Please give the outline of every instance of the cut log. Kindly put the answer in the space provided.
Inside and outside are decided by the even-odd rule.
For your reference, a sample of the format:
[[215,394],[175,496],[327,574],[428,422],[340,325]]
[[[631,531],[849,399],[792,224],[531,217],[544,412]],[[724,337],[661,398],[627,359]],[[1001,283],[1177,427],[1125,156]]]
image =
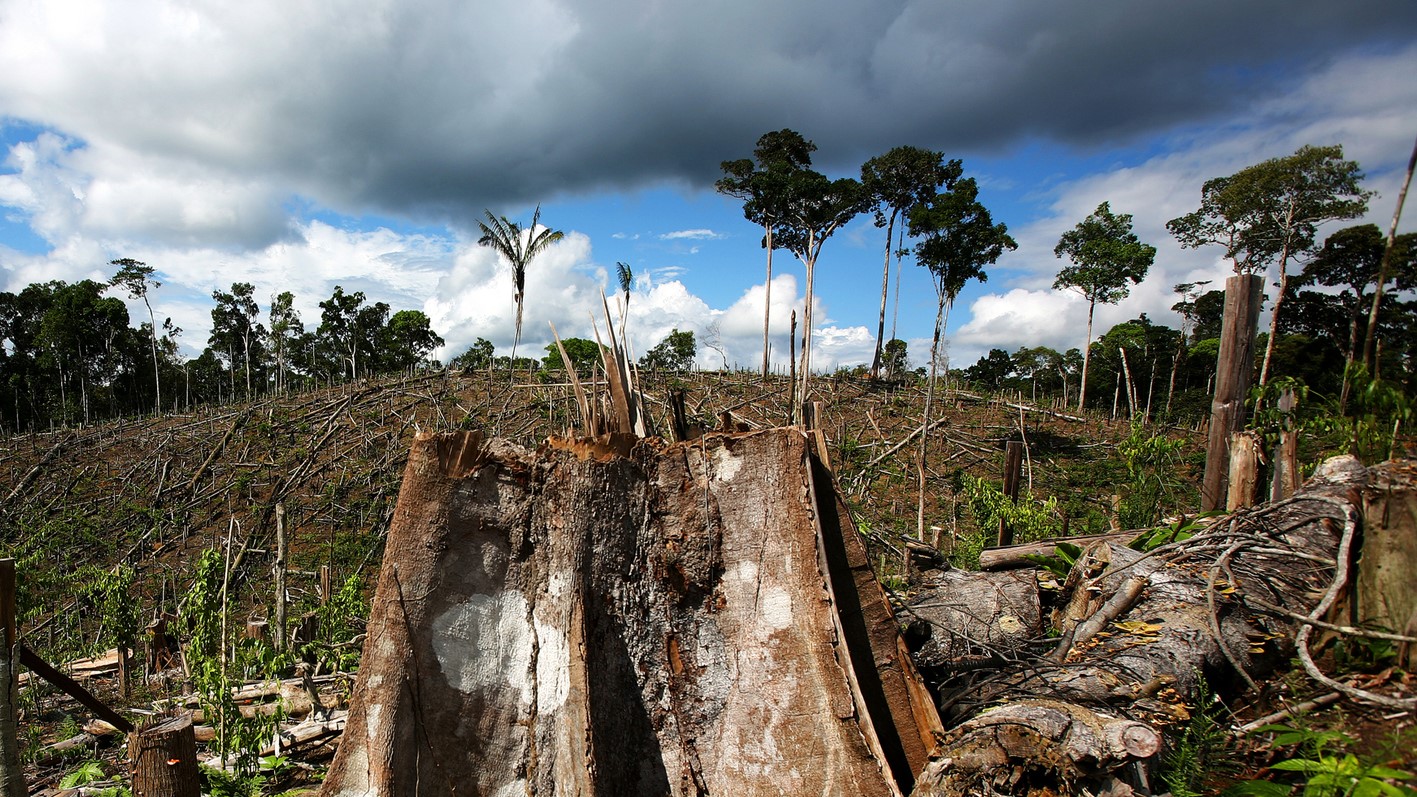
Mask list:
[[1073,569],[1106,566],[1075,581],[1080,615],[1075,641],[1053,656],[1028,658],[971,687],[968,693],[950,697],[952,727],[934,760],[917,782],[917,796],[979,794],[1083,793],[1155,753],[1161,742],[1160,729],[1185,717],[1184,703],[1194,699],[1201,676],[1215,689],[1226,693],[1304,653],[1304,627],[1294,620],[1326,609],[1317,596],[1329,594],[1340,581],[1335,566],[1354,539],[1362,485],[1392,471],[1393,465],[1366,470],[1350,457],[1321,467],[1321,475],[1290,500],[1231,515],[1191,539],[1143,554],[1114,543],[1102,543]]
[[819,514],[835,502],[814,497],[808,442],[800,429],[779,429],[671,444],[616,435],[596,440],[552,440],[536,453],[471,434],[420,436],[412,446],[373,604],[363,660],[345,734],[322,790],[323,795],[582,794],[651,795],[904,794],[891,762],[906,759],[898,730],[929,729],[932,717],[896,722],[930,708],[882,686],[874,662],[904,659],[901,645],[859,656],[847,649],[865,613],[853,620],[839,607],[851,578],[832,580],[819,533]]

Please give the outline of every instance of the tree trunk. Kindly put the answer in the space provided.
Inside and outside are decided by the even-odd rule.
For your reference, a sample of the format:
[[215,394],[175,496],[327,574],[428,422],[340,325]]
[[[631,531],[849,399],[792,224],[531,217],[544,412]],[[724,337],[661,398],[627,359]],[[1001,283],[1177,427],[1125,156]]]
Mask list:
[[891,246],[894,229],[893,227],[896,216],[896,211],[892,210],[887,229],[881,300],[876,343],[870,373],[870,379],[877,380],[880,376],[880,370],[884,340],[885,321],[888,298],[890,264],[891,256]]
[[1228,447],[1230,435],[1243,429],[1245,424],[1244,403],[1253,375],[1253,351],[1262,295],[1262,278],[1256,275],[1237,275],[1227,279],[1226,286],[1221,345],[1217,362],[1217,371],[1207,449],[1207,456],[1201,496],[1202,511],[1221,509],[1228,491]]
[[1078,412],[1083,413],[1086,395],[1088,370],[1090,359],[1090,348],[1092,336],[1094,314],[1096,301],[1090,299],[1087,329],[1087,335],[1083,349],[1083,361],[1078,400]]
[[[854,532],[831,533],[828,523],[840,510],[811,460],[802,429],[787,428],[671,444],[619,435],[573,441],[554,438],[536,454],[474,433],[418,437],[411,450],[373,605],[361,672],[343,742],[322,789],[323,795],[584,794],[647,795],[834,794],[895,795],[907,793],[937,727],[929,704],[901,705],[913,675],[882,597],[857,589],[844,570],[870,575],[862,553],[856,567],[841,563],[840,545],[860,544]],[[894,650],[861,642],[862,637],[895,641]]]
[[770,371],[770,323],[773,245],[771,224],[767,224],[765,228],[765,243],[767,250],[767,257],[765,291],[765,305],[763,331],[763,342],[762,379],[767,381]]
[[[916,463],[918,480],[917,503],[917,540],[923,539],[925,526],[924,515],[925,493],[925,463],[933,400],[935,389],[939,346],[941,334],[948,317],[949,304],[943,290],[939,289],[939,300],[931,350],[930,368],[925,400],[919,446]],[[906,561],[908,569],[909,558],[907,554]]]
[[198,797],[200,793],[194,729],[190,717],[182,716],[161,721],[138,730],[130,737],[129,749],[132,777],[132,789],[134,797]]
[[[1291,500],[1234,515],[1190,539],[1143,554],[1116,543],[1097,543],[1073,566],[1066,586],[1075,599],[1054,619],[1063,641],[1045,654],[1014,654],[1002,643],[983,648],[998,666],[985,671],[959,666],[941,694],[956,725],[917,782],[917,797],[990,794],[1098,793],[1100,786],[1149,764],[1161,745],[1161,730],[1186,719],[1184,703],[1194,706],[1202,673],[1210,688],[1225,694],[1288,663],[1296,655],[1305,660],[1310,626],[1294,618],[1320,618],[1344,586],[1346,559],[1359,532],[1361,496],[1367,484],[1400,483],[1407,510],[1417,501],[1407,464],[1390,464],[1367,470],[1349,456],[1322,465],[1316,478]],[[987,641],[990,623],[998,625],[997,601],[960,611],[964,626],[945,629],[960,638]]]
[[1380,306],[1384,292],[1384,287],[1389,275],[1397,230],[1406,196],[1417,164],[1417,142],[1414,142],[1414,148],[1408,163],[1404,180],[1398,195],[1394,213],[1387,236],[1385,247],[1379,270],[1375,292],[1369,315],[1364,347],[1364,362],[1371,376],[1376,377],[1378,372],[1376,357],[1376,331],[1378,323]]

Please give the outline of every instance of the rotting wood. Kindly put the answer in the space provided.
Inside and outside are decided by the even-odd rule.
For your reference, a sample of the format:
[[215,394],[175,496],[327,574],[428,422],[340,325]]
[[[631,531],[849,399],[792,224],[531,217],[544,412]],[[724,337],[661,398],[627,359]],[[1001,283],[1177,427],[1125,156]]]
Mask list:
[[[1123,777],[1159,748],[1160,728],[1184,718],[1182,706],[1196,695],[1198,673],[1204,672],[1212,688],[1228,692],[1243,676],[1258,678],[1298,656],[1303,662],[1312,618],[1322,614],[1346,581],[1342,567],[1357,526],[1359,496],[1365,485],[1392,478],[1410,495],[1417,489],[1405,463],[1364,469],[1349,457],[1326,462],[1309,484],[1287,501],[1233,514],[1192,538],[1143,553],[1112,543],[1095,543],[1094,554],[1073,567],[1085,576],[1069,580],[1075,595],[1088,595],[1086,616],[1105,604],[1131,607],[1106,624],[1109,632],[1082,643],[1082,628],[1061,662],[1026,658],[970,685],[968,693],[951,698],[953,726],[935,759],[918,781],[916,795],[932,797],[980,794],[987,786],[1003,794],[1094,791],[1107,779]],[[1337,691],[1378,705],[1411,708],[1408,702],[1322,680]]]

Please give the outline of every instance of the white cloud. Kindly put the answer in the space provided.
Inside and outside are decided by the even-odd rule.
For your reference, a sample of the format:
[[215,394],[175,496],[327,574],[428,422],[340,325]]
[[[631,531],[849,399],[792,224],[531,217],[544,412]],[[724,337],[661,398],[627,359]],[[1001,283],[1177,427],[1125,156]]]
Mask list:
[[1153,321],[1178,327],[1179,319],[1169,308],[1178,301],[1173,285],[1208,279],[1216,289],[1234,272],[1217,247],[1182,250],[1164,226],[1166,221],[1196,209],[1204,180],[1229,174],[1268,158],[1288,155],[1306,144],[1343,143],[1346,156],[1369,168],[1368,186],[1378,191],[1366,219],[1331,223],[1320,236],[1346,225],[1368,221],[1386,228],[1417,120],[1417,85],[1405,77],[1417,69],[1417,46],[1402,50],[1341,60],[1279,99],[1263,102],[1225,128],[1174,140],[1170,150],[1135,166],[1107,170],[1054,186],[1048,215],[1011,232],[1020,246],[990,271],[1003,289],[979,295],[969,302],[954,340],[954,367],[968,366],[992,348],[1046,345],[1062,350],[1083,345],[1087,306],[1075,293],[1051,290],[1052,282],[1065,262],[1052,255],[1060,235],[1092,212],[1101,201],[1110,201],[1113,212],[1133,214],[1136,235],[1158,248],[1157,259],[1146,280],[1118,305],[1097,307],[1093,336],[1145,312]]
[[674,231],[662,234],[658,237],[663,240],[678,240],[682,239],[701,240],[709,240],[718,239],[724,237],[721,233],[716,233],[711,229],[691,229]]

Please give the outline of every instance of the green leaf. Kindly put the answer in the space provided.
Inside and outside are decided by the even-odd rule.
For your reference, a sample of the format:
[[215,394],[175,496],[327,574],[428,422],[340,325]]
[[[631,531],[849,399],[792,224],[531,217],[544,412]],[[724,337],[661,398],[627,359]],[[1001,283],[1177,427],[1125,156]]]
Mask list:
[[1292,791],[1292,787],[1266,781],[1245,781],[1235,783],[1221,793],[1221,797],[1288,797]]

